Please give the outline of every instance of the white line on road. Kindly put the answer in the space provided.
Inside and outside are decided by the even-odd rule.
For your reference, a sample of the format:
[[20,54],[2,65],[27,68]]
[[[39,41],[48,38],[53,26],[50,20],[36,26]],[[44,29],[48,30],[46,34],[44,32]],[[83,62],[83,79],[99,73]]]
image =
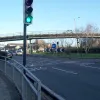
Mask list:
[[68,71],[61,69],[54,67],[52,67],[53,69],[65,72],[66,73],[77,74],[79,74],[72,71]]
[[40,70],[47,70],[47,68],[45,67],[33,68],[32,67],[30,68],[26,67],[31,71],[35,71]]
[[77,62],[75,61],[66,61],[62,63],[69,63],[70,64],[71,63],[72,64]]
[[100,70],[100,68],[96,67],[88,66],[84,66],[87,67],[98,69]]
[[33,66],[32,67],[36,65],[32,64],[29,66]]
[[81,65],[80,63],[80,66],[87,67],[100,70],[100,68],[98,67],[88,66],[90,65],[86,64],[82,63]]
[[34,69],[27,69],[31,71],[37,71]]

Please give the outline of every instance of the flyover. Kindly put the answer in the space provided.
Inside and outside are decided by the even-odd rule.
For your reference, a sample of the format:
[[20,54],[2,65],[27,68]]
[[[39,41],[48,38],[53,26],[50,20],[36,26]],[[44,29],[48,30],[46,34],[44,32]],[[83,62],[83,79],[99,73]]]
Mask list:
[[[40,34],[36,34],[36,32],[34,35],[34,32],[29,33],[31,34],[27,34],[27,40],[38,39],[50,39],[63,38],[100,38],[100,33],[75,33],[71,32],[71,33],[66,32],[62,32],[56,33],[57,32],[53,33],[47,33],[43,34],[45,33]],[[5,36],[1,36],[0,38],[0,42],[8,41],[12,41],[23,40],[23,37],[22,33],[19,35],[15,35]]]

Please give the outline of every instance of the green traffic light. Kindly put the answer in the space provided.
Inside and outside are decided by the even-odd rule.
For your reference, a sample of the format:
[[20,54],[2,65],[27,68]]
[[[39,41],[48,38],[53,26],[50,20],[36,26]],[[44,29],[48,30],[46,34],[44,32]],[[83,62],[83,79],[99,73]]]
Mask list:
[[28,23],[31,23],[33,18],[32,16],[28,16],[26,19],[27,24]]

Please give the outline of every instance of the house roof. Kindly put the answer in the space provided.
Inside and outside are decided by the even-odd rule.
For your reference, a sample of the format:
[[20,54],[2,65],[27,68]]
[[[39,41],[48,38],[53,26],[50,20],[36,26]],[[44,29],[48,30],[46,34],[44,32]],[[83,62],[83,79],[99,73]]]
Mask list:
[[16,45],[22,46],[24,44],[14,43],[9,43],[6,45],[13,46],[18,46]]

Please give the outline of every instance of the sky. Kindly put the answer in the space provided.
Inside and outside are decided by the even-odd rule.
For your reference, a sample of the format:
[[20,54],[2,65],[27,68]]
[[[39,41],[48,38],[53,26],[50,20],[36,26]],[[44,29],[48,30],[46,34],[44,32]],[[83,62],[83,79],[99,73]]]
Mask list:
[[[77,28],[81,27],[85,27],[88,23],[96,24],[99,28],[100,26],[100,0],[34,0],[33,3],[33,21],[32,25],[28,26],[27,32],[28,31],[43,31],[47,32],[52,31],[56,31],[60,32],[64,30],[74,30],[75,26],[74,22],[74,18],[76,21],[76,26]],[[16,35],[20,33],[16,33],[18,32],[23,32],[23,0],[1,0],[0,5],[0,13],[1,11],[0,18],[0,36],[12,34]],[[78,18],[79,17],[81,18]]]

